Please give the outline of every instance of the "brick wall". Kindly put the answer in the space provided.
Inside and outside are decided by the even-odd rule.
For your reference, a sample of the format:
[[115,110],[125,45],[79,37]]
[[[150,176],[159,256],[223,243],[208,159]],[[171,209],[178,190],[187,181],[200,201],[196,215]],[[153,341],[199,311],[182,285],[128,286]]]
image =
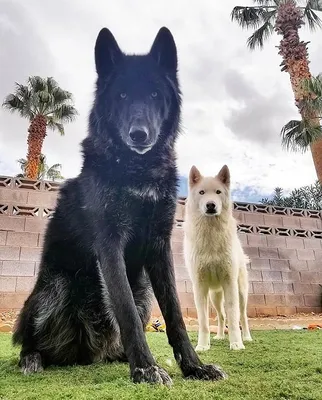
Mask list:
[[[261,315],[292,314],[298,312],[321,312],[322,258],[322,226],[321,213],[316,211],[291,209],[253,204],[234,203],[234,213],[239,223],[238,228],[240,237],[246,252],[252,261],[249,270],[250,289],[249,300],[249,316]],[[35,182],[16,178],[0,177],[0,309],[19,309],[33,286],[39,263],[44,230],[57,198],[59,184],[42,181]],[[182,241],[183,237],[182,223],[184,216],[184,203],[181,199],[178,203],[175,226],[173,230],[172,241],[177,287],[184,316],[194,318],[196,317],[191,284],[187,270],[184,265]],[[159,315],[158,306],[154,307],[154,314]]]

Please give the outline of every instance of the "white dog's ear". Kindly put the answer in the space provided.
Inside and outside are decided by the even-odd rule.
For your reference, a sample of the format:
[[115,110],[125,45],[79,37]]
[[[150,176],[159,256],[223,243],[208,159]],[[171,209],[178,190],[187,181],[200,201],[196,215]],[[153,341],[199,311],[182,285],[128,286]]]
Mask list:
[[193,165],[191,168],[189,176],[189,184],[191,187],[195,185],[195,184],[199,182],[202,176],[200,172],[197,168],[197,167]]
[[217,176],[221,182],[227,186],[230,186],[230,173],[229,169],[227,165],[224,165],[219,172]]

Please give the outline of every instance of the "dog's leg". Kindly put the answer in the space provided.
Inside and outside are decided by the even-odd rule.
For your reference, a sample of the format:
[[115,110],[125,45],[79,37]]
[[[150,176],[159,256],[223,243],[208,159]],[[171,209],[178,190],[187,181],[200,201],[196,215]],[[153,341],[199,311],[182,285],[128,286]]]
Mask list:
[[33,300],[33,292],[25,303],[23,309],[22,309],[18,318],[14,329],[13,340],[13,345],[21,344],[22,348],[20,354],[19,366],[22,372],[26,375],[43,371],[43,361],[40,353],[37,348],[34,331],[34,317],[36,314],[35,308],[35,304]]
[[249,328],[247,313],[248,290],[248,285],[247,274],[244,278],[244,276],[240,276],[239,283],[239,295],[240,313],[240,317],[242,329],[243,339],[245,341],[252,341],[252,339]]
[[225,338],[225,318],[226,318],[225,314],[224,303],[224,294],[222,290],[218,291],[210,291],[210,298],[215,309],[217,314],[218,324],[217,333],[215,337],[216,340],[221,340]]
[[153,245],[150,249],[147,261],[146,268],[149,274],[153,289],[164,318],[165,319],[167,336],[170,344],[173,348],[174,356],[182,371],[185,377],[194,379],[217,380],[225,378],[225,374],[217,365],[203,365],[199,359],[189,339],[185,326],[176,289],[170,238],[163,238],[157,237],[152,241]]
[[239,306],[239,297],[238,284],[237,280],[230,279],[228,282],[224,282],[223,285],[225,302],[227,314],[229,335],[230,345],[230,349],[235,350],[240,350],[245,348],[242,341],[241,332],[239,326],[240,313]]
[[193,285],[193,289],[194,299],[197,311],[199,329],[198,334],[198,343],[195,350],[198,351],[206,351],[210,349],[210,339],[209,316],[209,305],[208,288],[203,287],[197,280]]
[[[119,325],[122,342],[126,355],[130,365],[131,375],[134,382],[139,383],[144,382],[171,385],[172,381],[168,374],[161,368],[157,366],[147,344],[141,320],[135,303],[130,285],[127,278],[123,247],[121,243],[117,240],[111,240],[111,235],[102,229],[102,235],[95,245],[97,253],[99,258],[101,271],[104,278],[115,313],[116,318]],[[106,246],[106,237],[110,238],[109,243],[109,247]]]

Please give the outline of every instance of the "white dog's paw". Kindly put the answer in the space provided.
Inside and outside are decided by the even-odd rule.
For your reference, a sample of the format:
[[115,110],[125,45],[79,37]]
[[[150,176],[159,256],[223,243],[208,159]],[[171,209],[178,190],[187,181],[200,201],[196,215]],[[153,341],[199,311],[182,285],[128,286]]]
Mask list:
[[198,344],[195,349],[196,352],[201,352],[208,351],[210,349],[210,345],[200,345]]
[[242,342],[238,343],[240,342],[232,342],[234,343],[230,343],[230,349],[233,350],[241,350],[245,349],[245,347]]
[[225,339],[225,335],[221,335],[217,334],[218,335],[215,335],[213,339],[216,340],[224,340]]
[[247,335],[243,336],[243,341],[250,342],[254,341],[253,340],[251,336],[250,335]]

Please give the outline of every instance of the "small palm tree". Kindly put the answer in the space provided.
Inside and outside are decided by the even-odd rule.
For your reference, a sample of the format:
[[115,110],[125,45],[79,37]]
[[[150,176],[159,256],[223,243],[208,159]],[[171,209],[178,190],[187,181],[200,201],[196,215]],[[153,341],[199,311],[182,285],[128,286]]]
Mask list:
[[[46,178],[53,181],[57,180],[61,180],[65,178],[61,175],[61,173],[60,168],[61,170],[62,166],[62,165],[57,163],[49,167],[46,162],[46,156],[42,154],[41,154],[39,163],[37,176],[37,180],[43,180]],[[22,178],[26,177],[26,172],[27,160],[23,158],[22,158],[18,160],[17,160],[23,173],[16,175],[18,177],[22,177]]]
[[27,138],[28,147],[26,171],[26,178],[35,180],[37,179],[39,163],[44,139],[45,139],[47,127],[53,130],[57,130],[61,135],[64,135],[64,124],[73,121],[77,115],[77,111],[73,105],[73,98],[71,93],[60,88],[55,80],[50,77],[44,79],[38,76],[33,76],[28,79],[27,85],[16,83],[15,92],[6,96],[2,106],[12,112],[17,112],[21,117],[26,118],[31,122],[28,131],[28,140]]
[[301,122],[290,121],[281,131],[283,146],[293,150],[299,147],[305,151],[310,146],[318,178],[322,184],[322,131],[320,123],[320,115],[316,107],[318,103],[313,101],[316,97],[312,88],[316,83],[310,72],[308,56],[307,43],[300,40],[299,31],[302,25],[308,25],[311,30],[322,27],[322,22],[316,12],[322,11],[322,0],[307,0],[304,6],[300,6],[300,1],[290,0],[254,0],[255,6],[235,6],[231,14],[232,20],[237,21],[242,28],[251,28],[255,30],[246,43],[252,51],[257,47],[262,48],[266,39],[268,39],[274,31],[282,37],[279,46],[279,53],[282,57],[281,70],[288,72],[293,90],[295,101],[302,118]]

